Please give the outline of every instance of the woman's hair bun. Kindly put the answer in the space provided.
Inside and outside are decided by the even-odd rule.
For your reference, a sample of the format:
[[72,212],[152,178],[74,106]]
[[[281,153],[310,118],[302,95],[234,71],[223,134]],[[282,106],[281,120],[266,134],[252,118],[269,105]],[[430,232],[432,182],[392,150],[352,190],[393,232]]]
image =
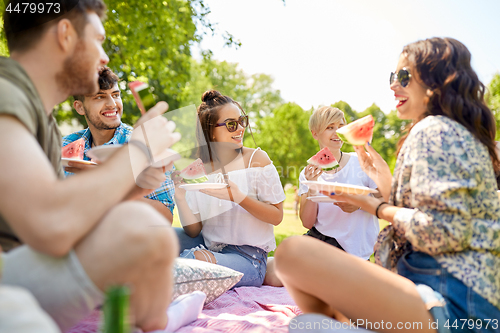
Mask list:
[[209,90],[205,92],[204,92],[201,99],[205,103],[214,99],[218,97],[222,97],[222,95],[219,91],[215,90]]

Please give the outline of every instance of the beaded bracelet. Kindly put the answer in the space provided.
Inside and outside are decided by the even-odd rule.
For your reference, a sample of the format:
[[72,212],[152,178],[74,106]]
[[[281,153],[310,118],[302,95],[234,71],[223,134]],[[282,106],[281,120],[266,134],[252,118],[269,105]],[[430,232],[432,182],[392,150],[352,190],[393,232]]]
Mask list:
[[375,212],[375,216],[380,219],[379,215],[378,217],[378,212],[380,208],[383,204],[388,204],[385,202],[381,202],[376,208]]

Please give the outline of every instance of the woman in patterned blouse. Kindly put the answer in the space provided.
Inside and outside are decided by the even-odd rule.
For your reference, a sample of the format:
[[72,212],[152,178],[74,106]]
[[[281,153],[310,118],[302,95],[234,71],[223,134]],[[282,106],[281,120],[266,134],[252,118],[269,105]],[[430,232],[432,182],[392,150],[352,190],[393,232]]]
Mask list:
[[356,205],[391,224],[381,231],[375,250],[377,265],[373,265],[308,237],[296,237],[285,240],[276,251],[276,266],[279,276],[303,312],[318,312],[342,321],[349,321],[372,330],[410,329],[420,331],[500,332],[500,207],[494,170],[498,168],[498,158],[495,153],[495,121],[493,115],[484,102],[484,87],[471,67],[469,51],[462,43],[450,38],[432,38],[407,45],[401,54],[395,73],[391,73],[390,88],[394,91],[398,118],[412,120],[412,126],[400,145],[396,167],[393,177],[386,163],[370,145],[355,148],[364,171],[376,182],[385,202],[370,196],[327,194]]

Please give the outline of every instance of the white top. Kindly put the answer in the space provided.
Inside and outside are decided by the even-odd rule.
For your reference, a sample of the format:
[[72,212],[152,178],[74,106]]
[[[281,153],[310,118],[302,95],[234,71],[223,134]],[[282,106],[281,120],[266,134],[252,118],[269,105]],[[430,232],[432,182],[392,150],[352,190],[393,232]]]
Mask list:
[[[273,225],[259,220],[239,205],[233,202],[216,198],[197,191],[190,191],[185,194],[189,206],[194,214],[199,213],[203,224],[202,234],[208,248],[217,252],[228,244],[235,245],[249,245],[258,247],[268,252],[276,248]],[[286,199],[276,167],[272,163],[263,167],[256,167],[237,170],[228,172],[229,179],[234,182],[243,193],[250,197],[269,204],[278,204]],[[217,174],[208,175],[209,182],[215,182]]]
[[[379,224],[377,218],[371,214],[360,210],[349,213],[343,212],[340,207],[336,206],[332,203],[318,203],[318,209],[315,227],[318,231],[327,236],[335,238],[345,251],[367,260],[373,252],[373,248],[379,232]],[[355,153],[351,153],[348,163],[336,174],[328,174],[322,173],[317,181],[337,182],[365,186],[376,190],[377,186],[360,167],[358,158]],[[299,195],[306,194],[309,188],[301,182],[306,180],[303,169],[299,177],[300,184],[299,191]]]

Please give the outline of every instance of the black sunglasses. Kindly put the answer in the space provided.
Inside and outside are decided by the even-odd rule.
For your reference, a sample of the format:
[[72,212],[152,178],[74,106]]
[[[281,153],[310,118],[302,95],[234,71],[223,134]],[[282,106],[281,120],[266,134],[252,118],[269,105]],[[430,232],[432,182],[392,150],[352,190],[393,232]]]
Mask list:
[[406,88],[409,84],[410,80],[412,76],[409,72],[404,66],[402,69],[398,71],[398,73],[391,72],[390,77],[390,85],[397,80],[399,81],[400,85],[404,88]]
[[248,117],[249,116],[245,115],[244,116],[240,116],[237,120],[226,120],[225,122],[221,123],[216,123],[214,127],[225,126],[229,132],[233,132],[237,130],[239,123],[245,129],[248,125]]

